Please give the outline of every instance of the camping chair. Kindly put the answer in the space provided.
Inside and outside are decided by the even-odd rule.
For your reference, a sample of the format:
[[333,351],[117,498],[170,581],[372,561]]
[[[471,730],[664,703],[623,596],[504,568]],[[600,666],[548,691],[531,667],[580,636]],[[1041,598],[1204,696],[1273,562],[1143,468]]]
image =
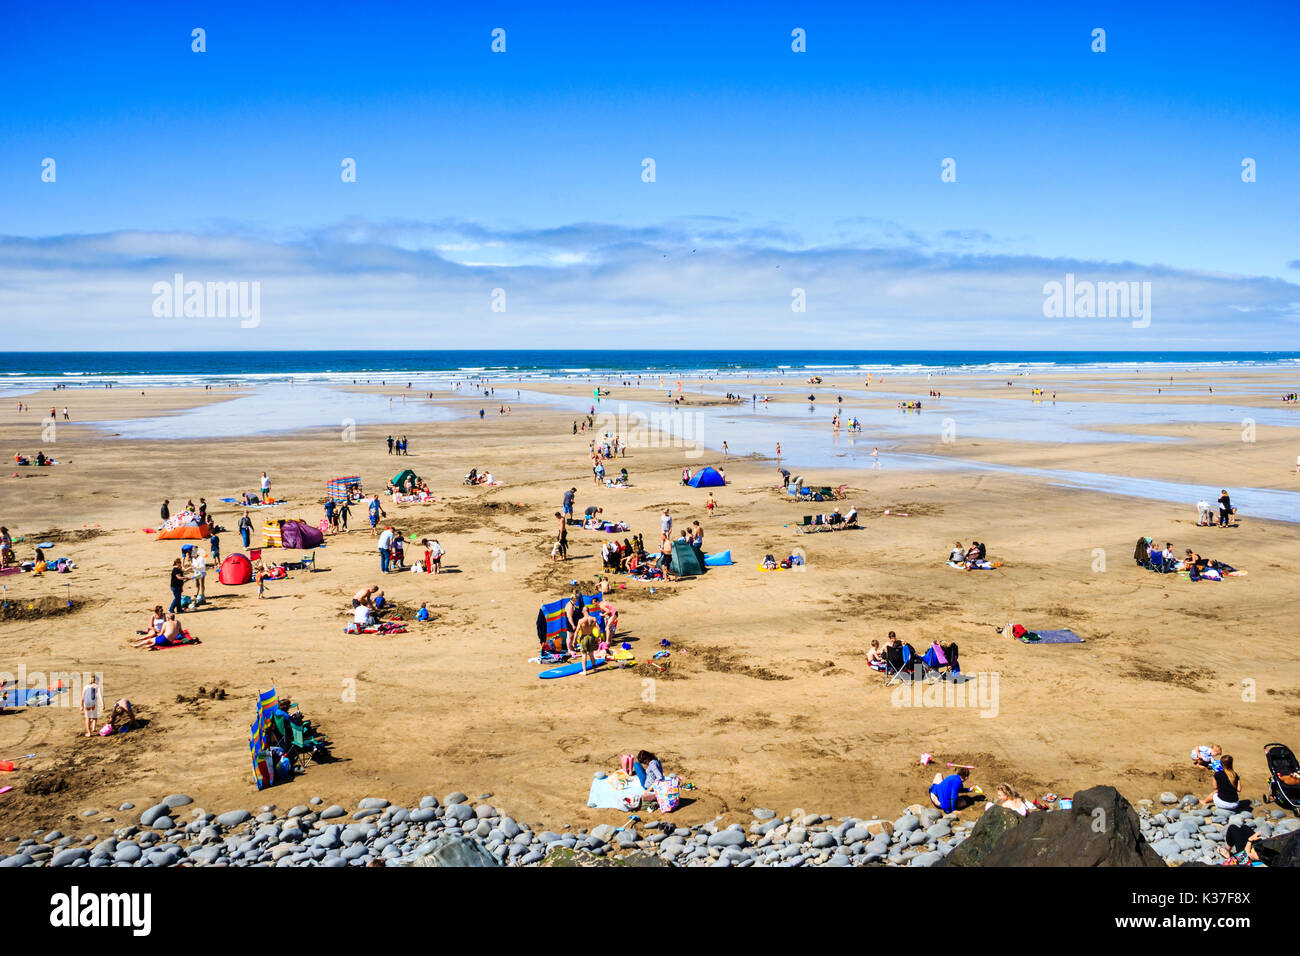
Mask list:
[[928,679],[932,673],[937,679],[942,677],[944,670],[954,676],[960,674],[960,669],[957,656],[958,649],[956,643],[949,645],[949,651],[945,651],[944,647],[938,643],[932,643],[930,647],[920,660],[921,665],[925,668],[924,678]]
[[316,737],[309,724],[289,722],[288,726],[290,733],[285,749],[296,770],[301,770],[303,765],[313,760],[318,752],[328,742],[324,739]]
[[915,665],[917,661],[914,650],[910,644],[904,643],[899,656],[891,655],[887,649],[885,659],[888,678],[886,686],[890,686],[896,682],[901,684],[903,680],[903,674],[911,669],[911,678],[915,679]]
[[262,548],[250,548],[248,555],[250,562],[255,563],[261,560],[262,554]]
[[834,490],[834,498],[838,500],[842,500],[846,498],[846,484],[842,484],[835,489]]
[[302,569],[314,572],[316,570],[315,551],[314,549],[308,554],[303,555],[299,563]]
[[823,486],[819,488],[817,493],[821,495],[826,499],[833,499],[835,495],[833,488],[829,486]]
[[797,530],[801,533],[810,533],[813,529],[813,516],[809,515],[804,515],[801,524],[796,526]]

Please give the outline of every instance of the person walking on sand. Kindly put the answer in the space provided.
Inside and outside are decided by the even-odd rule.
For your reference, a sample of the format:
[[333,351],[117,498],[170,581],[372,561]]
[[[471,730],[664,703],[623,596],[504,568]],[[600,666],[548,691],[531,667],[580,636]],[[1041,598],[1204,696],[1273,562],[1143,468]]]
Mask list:
[[253,526],[250,518],[246,510],[240,519],[238,526],[238,530],[245,550],[250,547],[251,534]]
[[169,612],[175,613],[181,611],[182,594],[185,580],[185,576],[181,558],[176,558],[170,573],[170,587],[173,597]]
[[728,445],[725,439],[722,443],[721,448],[724,458],[724,460],[727,460],[729,455]]
[[69,412],[68,407],[65,406],[63,409],[63,420],[69,420]]
[[207,570],[206,560],[201,550],[195,548],[192,555],[191,566],[196,589],[195,606],[206,601],[205,581]]
[[92,737],[96,731],[96,724],[100,714],[102,701],[96,675],[92,675],[89,682],[83,690],[81,706],[85,723],[85,737]]
[[713,493],[709,491],[705,506],[707,515],[713,516],[716,505]]

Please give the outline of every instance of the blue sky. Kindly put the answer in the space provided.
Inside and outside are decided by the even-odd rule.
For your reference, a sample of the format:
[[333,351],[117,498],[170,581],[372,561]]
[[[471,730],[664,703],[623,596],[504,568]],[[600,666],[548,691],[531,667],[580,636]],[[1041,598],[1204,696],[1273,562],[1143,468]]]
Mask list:
[[[1200,347],[1229,321],[1238,347],[1294,348],[1300,283],[1300,87],[1293,74],[1300,19],[1297,5],[1065,5],[655,4],[641,6],[501,4],[318,4],[292,15],[261,4],[17,4],[0,10],[0,314],[26,319],[18,347],[56,348],[71,331],[98,347],[146,346],[165,330],[149,312],[149,285],[185,269],[188,278],[261,281],[264,319],[246,347],[300,344],[305,330],[381,313],[418,326],[412,346],[483,344],[453,339],[499,286],[513,295],[503,321],[528,345],[545,346],[576,320],[621,337],[612,344],[700,346],[686,337],[702,318],[756,346],[789,344],[791,287],[807,288],[809,330],[844,335],[846,347],[1115,347]],[[1065,273],[1155,282],[1156,321],[1137,340],[1126,324],[1045,326],[1041,284]],[[187,335],[237,348],[221,323],[199,323]],[[207,30],[207,53],[191,53],[191,28]],[[342,158],[357,160],[357,183],[340,182]],[[1258,163],[1258,182],[1241,183],[1242,157]],[[807,53],[790,51],[793,28],[807,30]],[[56,159],[57,182],[40,181],[42,158]],[[494,27],[506,29],[506,54],[489,50]],[[940,162],[956,159],[957,182],[940,182]],[[642,158],[655,158],[657,182],[641,182]],[[1106,53],[1090,51],[1093,28],[1106,29]]]

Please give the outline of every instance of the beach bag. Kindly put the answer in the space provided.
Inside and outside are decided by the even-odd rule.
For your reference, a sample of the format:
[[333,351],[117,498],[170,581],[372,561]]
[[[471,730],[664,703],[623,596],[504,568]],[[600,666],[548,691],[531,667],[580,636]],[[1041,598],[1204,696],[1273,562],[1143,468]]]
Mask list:
[[1012,636],[1016,638],[1022,638],[1027,634],[1026,629],[1021,625],[1015,623],[1012,627]]
[[653,790],[660,812],[668,813],[676,810],[680,803],[680,778],[676,776],[668,776],[656,782]]
[[630,754],[623,754],[620,759],[621,767],[622,770],[625,774],[634,775],[634,757]]
[[115,730],[111,723],[105,725],[99,732],[100,736],[108,736],[114,733]]

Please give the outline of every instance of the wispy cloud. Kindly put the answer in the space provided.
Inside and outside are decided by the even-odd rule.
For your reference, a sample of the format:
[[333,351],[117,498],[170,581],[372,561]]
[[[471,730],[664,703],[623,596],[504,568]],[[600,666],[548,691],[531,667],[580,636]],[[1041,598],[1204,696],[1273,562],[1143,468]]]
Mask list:
[[[173,340],[205,347],[547,347],[580,342],[586,347],[716,346],[721,347],[984,347],[1199,348],[1226,341],[1238,348],[1277,348],[1293,340],[1300,316],[1300,285],[1274,278],[1211,273],[1151,264],[999,254],[997,237],[973,227],[926,236],[881,220],[846,219],[836,224],[846,235],[834,244],[808,245],[778,225],[749,225],[723,217],[690,217],[646,227],[584,221],[545,228],[510,228],[460,220],[345,220],[317,230],[274,233],[229,225],[201,233],[130,231],[40,238],[0,237],[0,306],[13,349],[154,347]],[[1151,282],[1152,322],[1143,330],[1122,319],[1045,319],[1043,286],[1069,273],[1088,280]],[[261,324],[250,330],[220,319],[156,318],[151,311],[154,282],[170,282],[176,272],[195,282],[257,281],[261,284]],[[804,290],[806,312],[792,311],[795,289]],[[505,312],[493,311],[495,289],[505,290]]]

